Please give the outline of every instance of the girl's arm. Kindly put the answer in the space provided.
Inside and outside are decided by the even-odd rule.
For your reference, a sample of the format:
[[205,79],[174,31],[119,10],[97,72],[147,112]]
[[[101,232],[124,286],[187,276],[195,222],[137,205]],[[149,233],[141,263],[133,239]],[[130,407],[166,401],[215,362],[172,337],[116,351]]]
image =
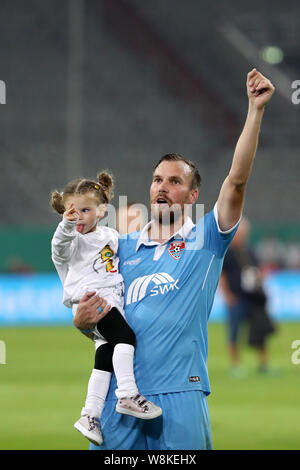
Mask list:
[[60,264],[67,263],[72,257],[74,253],[75,249],[75,245],[76,233],[75,228],[76,222],[69,221],[65,218],[63,218],[56,230],[53,237],[51,245],[52,247],[52,259],[55,264]]
[[71,204],[70,208],[63,214],[63,218],[61,222],[58,226],[52,240],[52,259],[55,264],[63,264],[68,262],[71,258],[74,253],[75,249],[75,244],[76,234],[75,227],[78,217],[78,213],[75,209],[73,204]]

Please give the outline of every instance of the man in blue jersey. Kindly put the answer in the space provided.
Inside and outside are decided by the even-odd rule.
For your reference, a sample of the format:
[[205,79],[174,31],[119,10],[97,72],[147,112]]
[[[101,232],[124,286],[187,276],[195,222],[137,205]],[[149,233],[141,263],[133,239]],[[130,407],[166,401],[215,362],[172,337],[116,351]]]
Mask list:
[[[104,443],[99,449],[108,450],[142,449],[147,450],[212,449],[210,424],[206,398],[210,391],[207,369],[207,324],[227,248],[235,233],[241,216],[246,186],[254,158],[265,104],[269,101],[274,91],[272,83],[254,68],[247,76],[247,90],[249,105],[245,126],[237,143],[230,171],[223,184],[215,208],[194,225],[183,208],[196,202],[200,183],[200,176],[194,164],[177,154],[166,154],[155,167],[150,192],[152,220],[142,231],[122,237],[119,242],[120,271],[125,279],[125,308],[127,321],[135,331],[137,343],[135,355],[135,376],[140,392],[163,409],[163,415],[149,422],[116,413],[115,380],[111,386],[101,420]],[[98,306],[105,307],[105,302],[91,294],[85,296],[80,302],[74,322],[76,327],[84,329],[98,322],[102,315],[97,310]]]

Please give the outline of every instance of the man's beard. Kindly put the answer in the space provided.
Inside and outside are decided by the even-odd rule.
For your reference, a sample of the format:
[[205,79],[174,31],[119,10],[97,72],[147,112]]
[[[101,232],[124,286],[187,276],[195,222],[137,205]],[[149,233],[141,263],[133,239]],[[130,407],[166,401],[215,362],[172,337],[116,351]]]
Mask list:
[[174,231],[179,230],[182,225],[183,215],[183,209],[180,204],[175,204],[171,206],[167,205],[162,211],[157,205],[157,204],[151,205],[151,219],[157,223],[151,226],[150,232],[150,238],[155,239],[169,239],[173,235]]
[[154,220],[163,226],[172,225],[180,219],[182,219],[183,211],[182,207],[178,204],[175,204],[163,210],[159,209],[156,204],[152,204],[151,207],[151,219]]
[[157,204],[151,204],[151,220],[157,223],[151,224],[150,234],[150,238],[155,239],[168,239],[176,232],[181,228],[184,222],[185,218],[189,213],[192,204],[174,204],[170,206],[166,204],[167,207],[160,208]]
[[[170,211],[162,213],[161,210],[158,215],[158,221],[160,225],[165,225],[163,226],[169,225],[173,225],[175,221],[175,215],[174,211]],[[176,221],[178,218],[177,216]]]

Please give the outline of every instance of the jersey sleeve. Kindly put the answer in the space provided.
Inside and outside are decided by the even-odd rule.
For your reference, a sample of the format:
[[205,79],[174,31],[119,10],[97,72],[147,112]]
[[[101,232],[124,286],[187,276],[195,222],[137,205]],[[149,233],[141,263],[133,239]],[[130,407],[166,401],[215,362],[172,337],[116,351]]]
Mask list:
[[76,233],[75,228],[76,222],[71,222],[63,219],[58,226],[56,230],[52,239],[51,245],[52,251],[52,260],[56,263],[63,263],[68,262],[71,258],[75,250],[75,245]]
[[229,245],[233,238],[238,228],[240,221],[240,219],[235,226],[230,229],[226,231],[222,231],[219,226],[218,219],[217,202],[212,211],[205,215],[204,220],[204,248],[208,249],[214,253],[217,258],[223,258],[227,250]]
[[117,255],[119,243],[119,235],[117,231],[111,228],[107,228],[108,245],[109,244],[113,245],[111,247],[114,251],[115,255]]
[[58,226],[51,241],[52,260],[55,266],[60,278],[63,285],[68,272],[68,263],[74,253],[76,249],[75,245],[76,235],[75,227],[76,223],[68,221],[63,219]]

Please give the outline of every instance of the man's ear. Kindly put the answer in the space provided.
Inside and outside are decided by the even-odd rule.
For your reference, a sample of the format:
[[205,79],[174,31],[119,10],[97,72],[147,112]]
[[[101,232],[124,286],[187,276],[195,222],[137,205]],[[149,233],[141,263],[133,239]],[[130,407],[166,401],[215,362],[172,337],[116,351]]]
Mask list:
[[191,203],[195,203],[198,198],[199,193],[198,190],[199,189],[193,189],[190,193],[190,201]]

